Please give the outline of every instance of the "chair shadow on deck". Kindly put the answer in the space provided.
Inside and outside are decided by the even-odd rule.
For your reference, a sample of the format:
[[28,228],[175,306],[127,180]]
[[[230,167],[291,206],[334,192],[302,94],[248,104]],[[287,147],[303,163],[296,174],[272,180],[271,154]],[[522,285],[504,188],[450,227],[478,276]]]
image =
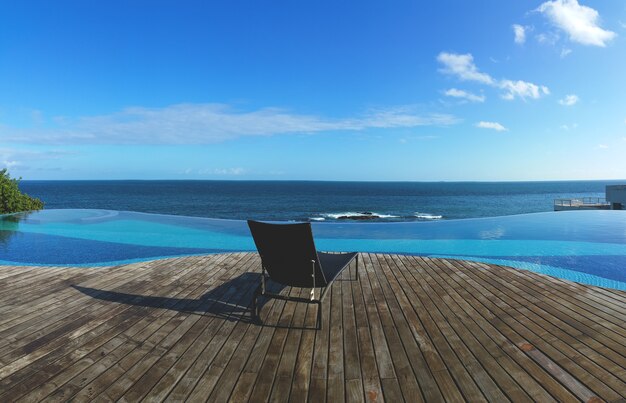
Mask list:
[[[227,281],[220,285],[210,290],[198,298],[183,298],[137,294],[72,285],[74,289],[90,297],[100,300],[142,307],[166,309],[191,314],[198,314],[230,321],[240,321],[266,327],[298,329],[309,329],[309,327],[262,322],[253,315],[252,306],[253,293],[260,281],[261,273],[247,272]],[[270,287],[274,293],[279,293],[286,287],[273,281]],[[270,301],[262,299],[261,307]]]

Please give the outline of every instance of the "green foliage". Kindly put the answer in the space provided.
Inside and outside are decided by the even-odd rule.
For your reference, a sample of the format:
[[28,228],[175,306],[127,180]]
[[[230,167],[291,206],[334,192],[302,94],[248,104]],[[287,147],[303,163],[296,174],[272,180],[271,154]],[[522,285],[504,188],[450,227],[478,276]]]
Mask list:
[[19,179],[12,179],[6,169],[0,170],[0,214],[5,214],[24,211],[39,210],[43,208],[44,204],[41,200],[29,196],[21,192],[18,187]]

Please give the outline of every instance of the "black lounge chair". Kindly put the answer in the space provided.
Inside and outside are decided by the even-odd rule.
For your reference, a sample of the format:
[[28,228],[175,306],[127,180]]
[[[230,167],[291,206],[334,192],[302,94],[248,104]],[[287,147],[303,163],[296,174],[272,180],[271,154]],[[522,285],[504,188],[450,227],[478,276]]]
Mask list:
[[[354,259],[356,259],[356,276],[358,280],[358,253],[323,253],[316,250],[310,223],[284,224],[272,224],[248,220],[248,225],[261,258],[262,268],[261,283],[254,294],[253,307],[254,315],[259,318],[258,303],[258,296],[264,296],[270,298],[318,304],[317,329],[321,329],[322,323],[322,301],[331,284],[350,263]],[[285,286],[311,288],[311,297],[307,298],[290,297],[266,292],[266,277]],[[322,288],[319,299],[315,299],[315,287]]]

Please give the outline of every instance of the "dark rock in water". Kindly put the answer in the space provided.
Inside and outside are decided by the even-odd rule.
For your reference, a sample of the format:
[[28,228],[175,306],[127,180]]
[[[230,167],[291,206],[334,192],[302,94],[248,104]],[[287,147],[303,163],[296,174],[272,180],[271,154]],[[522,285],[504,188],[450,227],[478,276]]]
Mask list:
[[368,220],[381,218],[379,216],[374,214],[370,212],[364,212],[362,213],[358,213],[361,215],[346,215],[337,217],[338,220]]

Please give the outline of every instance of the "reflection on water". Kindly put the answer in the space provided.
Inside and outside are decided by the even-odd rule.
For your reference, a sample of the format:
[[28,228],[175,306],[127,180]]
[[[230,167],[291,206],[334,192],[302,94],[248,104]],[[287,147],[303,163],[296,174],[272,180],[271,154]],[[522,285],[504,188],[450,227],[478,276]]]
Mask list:
[[3,246],[7,245],[11,237],[15,236],[19,230],[20,221],[31,213],[19,213],[17,214],[2,215],[0,221],[0,242]]
[[496,228],[485,230],[479,232],[479,235],[481,239],[499,239],[504,237],[506,233],[506,230],[502,227],[496,227]]

